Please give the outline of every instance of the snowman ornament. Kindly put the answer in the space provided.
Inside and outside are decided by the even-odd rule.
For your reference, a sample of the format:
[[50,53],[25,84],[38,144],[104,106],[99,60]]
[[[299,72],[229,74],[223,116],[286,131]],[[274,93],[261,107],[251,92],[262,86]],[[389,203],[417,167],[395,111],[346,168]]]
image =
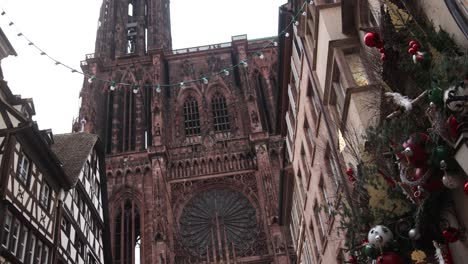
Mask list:
[[373,245],[377,248],[382,248],[388,245],[393,239],[393,234],[390,229],[385,226],[381,225],[376,225],[369,231],[368,236],[368,242]]
[[[447,108],[456,113],[463,114],[467,113],[468,111],[468,88],[465,88],[465,86],[463,82],[459,82],[456,86],[453,86],[447,89],[444,93],[444,101],[446,105]],[[454,100],[451,98],[456,98],[459,100]]]

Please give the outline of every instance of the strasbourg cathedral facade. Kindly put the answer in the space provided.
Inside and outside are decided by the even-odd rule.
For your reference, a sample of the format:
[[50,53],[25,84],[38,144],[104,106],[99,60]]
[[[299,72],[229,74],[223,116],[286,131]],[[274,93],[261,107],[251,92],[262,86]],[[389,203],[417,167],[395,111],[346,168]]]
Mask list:
[[[94,54],[88,54],[81,64],[84,74],[97,77],[93,82],[85,81],[80,94],[82,101],[78,120],[73,129],[98,134],[105,142],[112,255],[114,264],[196,263],[291,263],[288,251],[287,231],[278,225],[278,196],[283,140],[276,132],[277,120],[276,112],[278,53],[272,39],[247,40],[246,36],[236,36],[228,43],[176,50],[172,50],[171,43],[169,0],[104,0],[101,10]],[[249,63],[230,69],[230,74],[218,73],[244,61]],[[209,82],[197,81],[204,76],[208,76]],[[185,84],[168,86],[175,83]]]

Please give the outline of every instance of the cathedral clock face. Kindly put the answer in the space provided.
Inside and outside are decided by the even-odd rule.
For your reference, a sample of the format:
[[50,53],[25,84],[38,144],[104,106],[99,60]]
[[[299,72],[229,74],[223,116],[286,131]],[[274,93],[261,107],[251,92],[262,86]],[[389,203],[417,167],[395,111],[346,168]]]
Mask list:
[[227,247],[231,253],[234,246],[237,256],[241,255],[250,248],[257,235],[257,222],[256,211],[248,199],[242,193],[226,189],[212,189],[195,195],[186,205],[179,220],[180,226],[180,232],[184,246],[192,251],[193,254],[200,255],[212,254],[214,249],[219,255],[219,251],[225,252]]

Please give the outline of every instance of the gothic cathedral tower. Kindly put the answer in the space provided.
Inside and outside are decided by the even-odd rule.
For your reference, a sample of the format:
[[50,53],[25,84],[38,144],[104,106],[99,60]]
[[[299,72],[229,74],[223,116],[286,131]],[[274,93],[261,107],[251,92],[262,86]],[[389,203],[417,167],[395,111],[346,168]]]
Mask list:
[[[169,0],[104,0],[101,10],[94,54],[88,54],[82,64],[84,73],[97,77],[92,83],[85,80],[80,95],[82,99],[79,122],[73,127],[101,135],[106,147],[106,169],[108,185],[113,264],[198,263],[290,263],[284,232],[277,224],[280,157],[281,137],[275,135],[276,116],[275,111],[277,84],[277,50],[271,39],[247,40],[246,36],[236,36],[228,43],[176,50],[172,50],[171,43]],[[223,69],[228,69],[230,74],[220,73]],[[247,61],[248,65],[239,66],[241,61]]]

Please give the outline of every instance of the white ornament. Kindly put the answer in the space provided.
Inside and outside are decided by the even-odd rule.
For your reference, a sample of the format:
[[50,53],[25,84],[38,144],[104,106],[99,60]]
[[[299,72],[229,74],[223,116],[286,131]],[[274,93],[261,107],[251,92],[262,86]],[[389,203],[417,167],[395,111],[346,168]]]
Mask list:
[[385,97],[391,98],[396,105],[404,107],[405,111],[407,112],[411,111],[412,107],[412,103],[410,99],[406,96],[401,95],[401,94],[396,92],[394,93],[390,92],[386,92],[385,95]]
[[371,244],[377,247],[382,247],[389,243],[389,242],[393,240],[393,234],[390,229],[385,226],[381,225],[376,225],[378,226],[375,226],[370,230],[368,234],[368,238],[369,244]]

